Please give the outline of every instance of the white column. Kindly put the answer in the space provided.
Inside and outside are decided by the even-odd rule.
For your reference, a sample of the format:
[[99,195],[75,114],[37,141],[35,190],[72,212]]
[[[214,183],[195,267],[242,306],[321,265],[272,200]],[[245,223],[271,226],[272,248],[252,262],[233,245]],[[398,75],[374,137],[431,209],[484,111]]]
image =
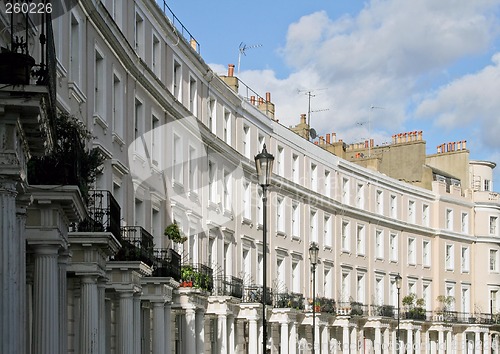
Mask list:
[[68,352],[67,346],[68,338],[68,329],[67,306],[67,267],[69,260],[69,251],[63,251],[59,256],[58,260],[59,276],[59,299],[60,303],[59,310],[59,350],[61,354],[67,354]]
[[452,333],[450,329],[446,334],[446,351],[447,353],[451,353],[452,351]]
[[218,353],[225,354],[227,353],[227,316],[223,314],[219,314],[218,317],[218,338],[219,348]]
[[438,344],[437,342],[438,349],[438,353],[440,354],[444,354],[446,346],[445,343],[444,333],[442,329],[438,330]]
[[[18,353],[27,353],[28,333],[27,329],[28,323],[27,318],[28,314],[26,301],[27,297],[26,262],[26,237],[25,233],[26,215],[26,210],[30,201],[27,197],[20,201],[18,196],[16,204],[17,204],[16,212],[17,232],[18,261],[20,266],[18,274],[19,284],[19,312],[18,317],[20,322],[19,337],[14,339],[19,341]],[[62,316],[67,315],[67,307],[65,305],[61,308]],[[64,351],[62,350],[67,348],[65,346],[60,348],[60,353],[66,354],[68,350]],[[64,293],[64,304],[66,304],[66,293]],[[64,337],[65,344],[68,338]],[[67,316],[63,318],[67,321]],[[0,344],[0,351],[2,348]],[[0,246],[2,243],[0,240]],[[2,327],[1,322],[0,327]],[[67,331],[62,333],[67,333]]]
[[330,352],[329,348],[330,338],[330,327],[327,325],[325,325],[322,330],[321,337],[321,342],[320,340],[321,346],[321,353],[328,353]]
[[374,346],[374,350],[375,354],[381,354],[382,342],[381,330],[380,327],[376,327],[375,329]]
[[389,354],[390,350],[390,346],[391,342],[390,337],[390,331],[388,327],[384,329],[383,334],[383,354]]
[[[21,334],[24,333],[23,322],[24,316],[22,302],[25,294],[21,294],[21,284],[25,284],[25,279],[22,279],[21,262],[20,258],[24,259],[26,253],[20,254],[20,247],[24,247],[25,243],[22,239],[18,239],[20,232],[16,218],[16,182],[2,179],[0,183],[0,249],[2,268],[0,274],[0,322],[0,353],[17,353],[21,344]],[[0,129],[0,147],[3,148],[3,143],[6,137],[3,123]]]
[[248,346],[249,348],[248,353],[256,353],[260,350],[258,344],[259,343],[258,338],[258,331],[257,320],[255,319],[249,319],[249,339]]
[[350,340],[350,344],[348,348],[348,350],[350,350],[354,352],[357,352],[358,344],[357,337],[358,339],[357,332],[357,327],[353,327],[351,331]]
[[350,343],[349,338],[349,329],[348,325],[344,325],[343,328],[342,348],[342,353],[347,354],[349,354]]
[[294,321],[289,324],[290,329],[289,338],[289,344],[288,348],[289,350],[289,354],[296,354],[298,342],[297,338],[296,325],[295,321]]
[[231,315],[232,316],[228,316],[228,349],[229,353],[235,353],[236,348],[235,343],[235,317]]
[[132,337],[134,342],[132,347],[135,353],[141,353],[141,302],[139,293],[134,293],[132,302],[133,310],[132,309],[133,314],[132,329],[133,332]]
[[196,340],[195,329],[196,313],[194,308],[186,308],[185,311],[185,323],[186,321],[184,342],[185,346],[185,353],[198,353],[196,349]]
[[408,328],[407,331],[407,339],[406,346],[407,350],[406,353],[411,354],[413,354],[413,330],[410,328]]
[[171,354],[172,344],[172,334],[171,336],[172,330],[172,322],[171,305],[170,303],[166,303],[164,307],[164,322],[165,320],[164,329],[165,353],[166,354]]
[[416,353],[421,353],[422,349],[426,348],[424,346],[423,348],[421,337],[421,329],[417,329],[415,333],[415,341]]
[[[59,277],[58,264],[58,245],[39,245],[35,247],[34,276],[34,291],[33,338],[33,354],[53,354],[59,352],[59,285],[58,281]],[[15,353],[16,351],[10,352]]]
[[491,345],[492,341],[491,340],[490,335],[488,332],[484,332],[483,335],[483,353],[490,354],[491,352]]
[[[106,335],[107,331],[106,324],[106,308],[105,287],[106,285],[104,280],[102,278],[98,280],[97,289],[98,287],[98,337],[99,343],[98,354],[106,354],[106,340],[107,336]],[[63,352],[67,354],[67,351]]]
[[130,292],[120,292],[119,307],[118,332],[118,353],[123,354],[134,354],[134,307],[133,294]]
[[83,276],[81,279],[81,293],[80,326],[80,353],[93,353],[97,352],[99,346],[98,343],[98,299],[97,280],[95,276]]
[[280,345],[281,349],[280,353],[283,354],[288,354],[289,352],[289,338],[288,323],[283,321],[280,325],[281,332],[280,335]]
[[315,328],[312,329],[315,331],[315,343],[312,343],[314,347],[316,352],[320,352],[320,346],[319,344],[321,340],[320,337],[320,331],[319,320],[316,318]]
[[474,333],[475,349],[475,353],[481,353],[481,342],[480,344],[481,338],[480,333],[479,331],[475,331]]
[[429,330],[427,329],[424,334],[424,347],[426,351],[426,353],[431,351],[430,334]]
[[153,323],[152,354],[165,354],[165,342],[164,338],[165,330],[165,320],[164,315],[165,317],[164,302],[162,301],[155,301],[157,302],[152,302],[153,306]]
[[195,318],[196,324],[195,322],[196,339],[197,353],[202,354],[204,354],[204,345],[205,341],[204,334],[204,328],[205,312],[200,310],[196,312],[196,320]]
[[395,354],[398,352],[399,347],[399,343],[397,343],[397,329],[396,329],[392,332],[392,336],[391,343],[393,344],[392,347],[392,353]]

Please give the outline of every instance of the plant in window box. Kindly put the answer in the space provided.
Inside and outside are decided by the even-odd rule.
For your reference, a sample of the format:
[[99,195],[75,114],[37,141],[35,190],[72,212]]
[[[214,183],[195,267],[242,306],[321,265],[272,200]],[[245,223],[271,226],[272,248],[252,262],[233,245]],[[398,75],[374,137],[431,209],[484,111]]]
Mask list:
[[183,235],[178,225],[174,220],[174,222],[167,226],[164,231],[164,235],[168,237],[168,239],[175,243],[181,244],[185,242],[187,239],[187,237]]
[[353,301],[350,303],[351,307],[350,315],[355,316],[353,315],[359,316],[363,315],[363,312],[362,303]]
[[95,148],[89,149],[87,145],[93,137],[91,133],[79,119],[67,113],[60,112],[54,119],[54,145],[51,151],[46,155],[39,157],[33,157],[28,163],[28,180],[31,185],[74,185],[78,186],[85,202],[89,200],[89,190],[100,172],[99,168],[105,160],[99,150]]
[[181,267],[181,280],[182,278],[181,286],[186,287],[192,287],[193,285],[193,281],[196,273],[191,265],[186,265]]

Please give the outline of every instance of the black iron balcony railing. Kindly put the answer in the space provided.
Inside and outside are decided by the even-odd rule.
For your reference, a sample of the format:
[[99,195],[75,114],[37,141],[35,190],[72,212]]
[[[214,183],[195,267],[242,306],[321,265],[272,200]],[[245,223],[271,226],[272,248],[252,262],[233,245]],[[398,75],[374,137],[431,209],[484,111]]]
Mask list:
[[275,295],[274,308],[292,308],[298,310],[304,310],[305,306],[304,305],[304,298],[303,294],[299,293],[279,293]]
[[184,264],[181,268],[181,287],[191,287],[201,289],[211,293],[214,287],[213,271],[212,268],[202,264]]
[[178,34],[180,34],[184,40],[190,44],[192,48],[200,54],[200,45],[198,42],[182,23],[177,17],[167,4],[165,0],[163,0],[163,11],[167,17],[168,17],[172,24],[177,30]]
[[232,276],[220,276],[215,278],[214,295],[225,296],[231,296],[242,299],[243,295],[243,280],[239,278]]
[[396,314],[396,312],[393,305],[371,305],[370,308],[369,316],[377,316],[395,318]]
[[155,261],[152,276],[159,277],[171,277],[179,282],[181,279],[181,256],[177,252],[172,249],[155,249],[154,252]]
[[328,313],[332,314],[336,313],[336,304],[334,299],[323,297],[318,297],[317,299],[316,297],[315,310],[317,312]]
[[[249,285],[244,287],[243,291],[243,295],[242,302],[247,303],[262,303],[263,295],[263,286],[257,285]],[[273,294],[272,289],[268,287],[266,291],[266,305],[273,305]]]
[[87,208],[89,217],[78,224],[78,231],[97,232],[110,232],[119,240],[121,240],[120,219],[121,213],[119,205],[111,193],[111,192],[104,190],[91,190],[89,193],[89,198]]
[[153,266],[155,262],[153,247],[153,236],[142,227],[140,226],[125,226],[121,228],[121,241],[122,246],[118,253],[114,256],[114,260],[119,261],[141,261],[151,266]]
[[351,301],[353,302],[339,302],[337,306],[336,311],[337,315],[362,316],[368,314],[368,311],[367,306],[359,302]]

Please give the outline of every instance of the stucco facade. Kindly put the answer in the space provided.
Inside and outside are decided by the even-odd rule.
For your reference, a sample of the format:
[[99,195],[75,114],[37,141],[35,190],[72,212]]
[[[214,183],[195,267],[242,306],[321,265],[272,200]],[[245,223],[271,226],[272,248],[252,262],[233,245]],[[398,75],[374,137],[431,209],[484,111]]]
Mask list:
[[[500,296],[500,200],[492,185],[494,163],[470,160],[465,143],[439,149],[436,155],[426,156],[422,133],[398,135],[385,147],[362,144],[348,145],[329,136],[314,143],[306,139],[309,131],[303,118],[295,131],[278,123],[270,93],[254,94],[234,75],[234,65],[220,78],[200,57],[200,45],[161,1],[82,1],[52,20],[57,61],[51,72],[58,86],[54,107],[79,118],[94,135],[91,145],[107,157],[87,204],[75,186],[34,186],[25,178],[26,161],[50,141],[50,133],[33,134],[33,129],[51,131],[42,124],[50,115],[43,100],[49,100],[43,85],[4,85],[0,90],[0,161],[10,161],[0,169],[0,194],[2,237],[1,339],[2,353],[260,353],[262,349],[262,318],[263,252],[267,248],[267,285],[271,292],[266,311],[268,346],[273,353],[301,353],[310,351],[314,329],[317,353],[395,353],[404,345],[407,353],[498,353]],[[261,189],[256,180],[254,157],[265,146],[276,157],[268,199],[268,244],[263,246]],[[321,305],[312,329],[312,280],[308,251],[311,241],[320,246],[315,289]],[[98,220],[103,210],[118,223],[98,231],[83,228],[83,221]],[[174,245],[164,234],[165,227],[175,221],[188,240]],[[9,17],[1,17],[0,44],[9,44]],[[9,96],[19,91],[30,94],[32,107]],[[399,298],[395,280],[398,274],[403,278]],[[128,244],[140,257],[122,253]],[[424,301],[409,304],[411,294]],[[182,263],[182,270],[170,271]]]

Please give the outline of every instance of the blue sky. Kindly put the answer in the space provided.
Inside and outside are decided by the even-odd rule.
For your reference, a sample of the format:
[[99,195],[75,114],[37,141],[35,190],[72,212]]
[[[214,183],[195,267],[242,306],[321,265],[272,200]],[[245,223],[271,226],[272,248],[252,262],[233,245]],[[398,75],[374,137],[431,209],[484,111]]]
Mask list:
[[[332,132],[348,143],[361,141],[370,136],[380,145],[390,141],[393,134],[422,130],[428,153],[435,153],[437,144],[466,140],[472,158],[500,162],[500,0],[385,0],[359,1],[353,0],[255,1],[249,2],[230,1],[172,0],[166,2],[200,44],[202,58],[217,72],[224,74],[229,63],[237,65],[240,42],[256,48],[249,48],[241,59],[239,77],[262,96],[269,91],[276,106],[276,116],[285,126],[296,124],[301,113],[307,113],[307,96],[297,90],[313,90],[312,102],[311,126],[321,135]],[[500,179],[500,165],[495,176]]]

